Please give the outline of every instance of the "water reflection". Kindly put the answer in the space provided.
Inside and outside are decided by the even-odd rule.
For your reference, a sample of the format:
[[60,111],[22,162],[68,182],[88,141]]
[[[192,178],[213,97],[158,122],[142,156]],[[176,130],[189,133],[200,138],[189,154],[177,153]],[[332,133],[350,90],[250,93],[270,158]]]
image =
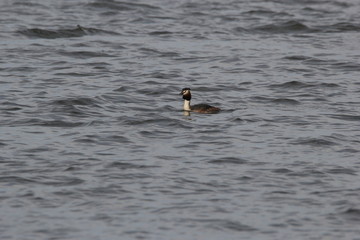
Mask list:
[[186,116],[190,116],[190,114],[191,116],[190,111],[183,111],[183,115]]

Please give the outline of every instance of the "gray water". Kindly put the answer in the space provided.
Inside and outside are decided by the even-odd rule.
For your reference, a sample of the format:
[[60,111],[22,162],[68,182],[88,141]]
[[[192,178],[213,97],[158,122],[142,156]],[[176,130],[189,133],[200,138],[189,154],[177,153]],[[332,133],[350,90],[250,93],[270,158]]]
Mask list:
[[[179,0],[120,1],[82,0],[71,1],[1,0],[0,5],[0,213],[0,239],[30,240],[37,239],[162,239],[166,240],[223,239],[360,239],[360,73],[360,1],[312,0],[201,1]],[[204,102],[223,109],[219,114],[183,114],[180,89],[191,86],[194,104]]]

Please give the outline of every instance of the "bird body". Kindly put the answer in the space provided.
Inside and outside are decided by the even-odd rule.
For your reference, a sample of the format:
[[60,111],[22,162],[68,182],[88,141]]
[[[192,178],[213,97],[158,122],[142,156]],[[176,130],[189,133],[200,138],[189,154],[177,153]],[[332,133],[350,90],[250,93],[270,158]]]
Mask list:
[[191,106],[190,103],[191,99],[191,95],[190,88],[183,88],[180,94],[183,96],[184,101],[183,110],[185,111],[189,111],[194,112],[211,114],[212,113],[217,113],[222,109],[215,107],[211,106],[207,104],[199,104]]

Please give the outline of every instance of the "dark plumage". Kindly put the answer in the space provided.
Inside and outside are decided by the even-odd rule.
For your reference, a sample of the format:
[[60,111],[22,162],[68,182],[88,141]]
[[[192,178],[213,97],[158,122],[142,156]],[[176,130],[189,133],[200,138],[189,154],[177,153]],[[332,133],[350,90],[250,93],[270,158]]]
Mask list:
[[210,114],[213,113],[217,113],[222,109],[215,107],[211,106],[207,104],[199,104],[192,106],[190,105],[191,95],[190,88],[183,88],[180,94],[183,96],[184,102],[184,109],[185,111],[189,111],[201,113],[206,113]]

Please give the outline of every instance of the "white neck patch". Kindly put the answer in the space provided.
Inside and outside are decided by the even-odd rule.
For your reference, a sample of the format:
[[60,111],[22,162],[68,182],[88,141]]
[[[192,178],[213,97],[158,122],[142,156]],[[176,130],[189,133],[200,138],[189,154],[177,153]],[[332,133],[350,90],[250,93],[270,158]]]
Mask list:
[[190,105],[190,101],[188,100],[184,100],[184,108],[183,106],[184,111],[191,111]]

